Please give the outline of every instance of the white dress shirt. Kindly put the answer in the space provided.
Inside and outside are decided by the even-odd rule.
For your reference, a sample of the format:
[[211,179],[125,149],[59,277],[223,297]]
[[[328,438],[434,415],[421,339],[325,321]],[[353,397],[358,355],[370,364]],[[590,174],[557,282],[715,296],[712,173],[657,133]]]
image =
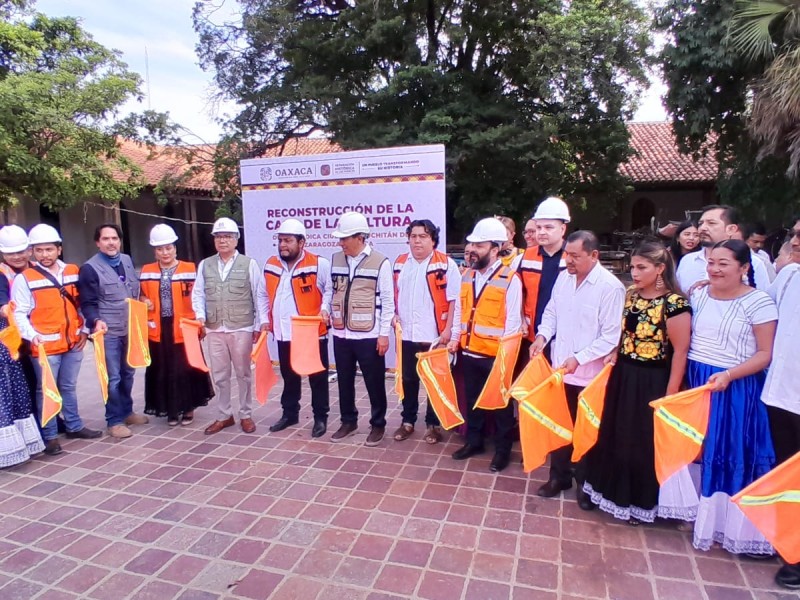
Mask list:
[[[690,288],[696,283],[708,280],[707,266],[706,249],[702,249],[699,251],[690,253],[685,255],[681,260],[676,275],[679,284],[684,293],[688,296]],[[766,291],[770,284],[770,280],[766,268],[763,263],[756,254],[751,251],[751,261],[753,270],[755,286],[758,289]]]
[[[427,270],[433,254],[418,262],[410,253],[402,268],[397,279],[398,295],[398,303],[396,310],[402,329],[404,341],[410,341],[420,343],[431,343],[438,340],[439,336],[434,304],[427,281]],[[455,301],[459,298],[461,276],[457,266],[453,260],[448,258],[446,271],[447,283],[445,292],[448,303]]]
[[[347,328],[341,329],[331,329],[334,337],[349,339],[373,339],[381,336],[388,337],[392,328],[391,324],[395,313],[393,275],[390,263],[387,258],[380,266],[377,283],[377,292],[381,302],[381,309],[376,308],[376,314],[375,325],[370,332],[354,332]],[[357,267],[362,260],[372,252],[371,246],[366,245],[362,251],[355,257],[346,256],[350,274],[351,282]]]
[[[206,319],[206,305],[205,284],[203,271],[206,261],[216,261],[222,282],[226,280],[239,253],[235,251],[232,257],[226,262],[222,261],[218,254],[202,260],[199,264],[197,270],[197,276],[192,291],[191,302],[197,319]],[[265,285],[263,275],[255,259],[249,259],[248,269],[252,296],[256,309],[256,315],[252,326],[234,330],[229,329],[222,325],[213,330],[208,329],[208,333],[227,333],[233,331],[252,331],[260,329],[260,323],[268,323],[268,313],[263,313],[258,305],[259,288]]]
[[[305,256],[304,250],[298,257],[294,265],[289,269],[287,263],[278,256],[280,262],[283,268],[275,294],[274,305],[272,309],[272,316],[274,320],[272,329],[275,340],[280,341],[291,341],[291,318],[299,315],[292,284],[292,276],[297,265],[301,263]],[[331,266],[329,260],[323,257],[318,257],[317,277],[316,284],[322,296],[321,311],[330,312],[330,302],[332,295]],[[267,320],[262,320],[262,325],[267,323],[270,312],[270,302],[266,286],[259,286],[258,295],[258,307],[259,315],[267,315]]]
[[541,336],[548,342],[555,336],[551,353],[553,366],[558,367],[572,356],[580,363],[575,372],[564,377],[566,384],[584,387],[601,371],[605,357],[619,345],[622,331],[622,317],[625,299],[625,286],[598,262],[578,287],[577,276],[564,271],[560,273],[554,286],[551,298],[544,311],[541,324],[536,335]]
[[[522,327],[522,283],[518,275],[514,273],[510,280],[506,293],[505,303],[506,307],[506,316],[503,337],[520,332]],[[482,272],[475,270],[475,294],[478,299],[484,286],[503,264],[498,260]],[[460,332],[462,309],[460,298],[455,304],[451,341],[460,340]],[[486,358],[466,352],[464,354]]]
[[754,255],[761,260],[764,265],[769,281],[772,282],[776,279],[777,273],[775,268],[769,255],[762,249],[754,251]]
[[778,321],[773,350],[772,360],[762,395],[762,401],[766,404],[800,415],[800,371],[797,367],[796,355],[797,351],[796,337],[800,331],[800,264],[791,264],[786,266],[779,272],[775,281],[769,291],[778,308]]

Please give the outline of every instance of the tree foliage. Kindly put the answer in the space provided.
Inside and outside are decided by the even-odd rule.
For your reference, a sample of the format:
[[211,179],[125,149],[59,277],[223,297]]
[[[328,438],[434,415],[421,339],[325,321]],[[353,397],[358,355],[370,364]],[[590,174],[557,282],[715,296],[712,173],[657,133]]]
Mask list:
[[116,53],[93,40],[75,18],[51,18],[33,11],[29,0],[0,0],[0,206],[15,203],[20,196],[30,197],[52,208],[68,207],[86,196],[113,201],[137,194],[142,185],[139,168],[119,154],[117,135],[147,141],[174,139],[176,129],[164,114],[147,111],[122,117],[119,109],[129,98],[141,98],[139,76],[129,70]]
[[644,82],[643,68],[648,41],[643,14],[632,0],[494,0],[239,0],[240,23],[214,23],[217,3],[197,2],[194,15],[201,65],[213,71],[222,95],[239,103],[242,109],[228,124],[231,143],[225,147],[253,156],[289,138],[324,131],[346,149],[437,143],[447,145],[448,201],[461,228],[488,213],[525,214],[544,196],[555,192],[579,201],[591,193],[612,197],[626,188],[616,169],[631,153],[624,119],[632,115],[635,86]]

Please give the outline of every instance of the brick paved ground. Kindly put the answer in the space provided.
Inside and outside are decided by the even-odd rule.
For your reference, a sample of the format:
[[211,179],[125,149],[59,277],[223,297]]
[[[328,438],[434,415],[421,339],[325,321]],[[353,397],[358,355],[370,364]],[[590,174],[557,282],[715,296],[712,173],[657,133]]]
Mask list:
[[[210,408],[198,410],[194,425],[169,429],[162,418],[136,429],[134,438],[119,442],[106,438],[92,442],[63,440],[65,453],[55,458],[43,457],[0,473],[0,599],[92,599],[210,600],[218,598],[368,600],[414,597],[435,600],[575,600],[587,598],[689,600],[788,599],[797,596],[781,592],[772,582],[778,561],[754,562],[736,559],[721,550],[702,554],[693,550],[688,535],[666,526],[629,527],[599,512],[582,513],[572,499],[543,500],[533,493],[544,477],[544,469],[526,477],[517,461],[499,477],[488,472],[489,456],[458,463],[448,456],[461,442],[457,436],[433,448],[420,441],[421,433],[403,443],[386,440],[380,448],[363,447],[367,423],[362,409],[362,433],[342,445],[310,440],[310,407],[303,407],[302,425],[274,435],[266,431],[280,407],[274,398],[254,414],[260,430],[251,436],[232,429],[208,438],[201,432],[214,413]],[[103,426],[91,356],[87,351],[80,388],[83,413],[91,427]],[[399,412],[391,401],[390,432],[398,425]],[[332,393],[332,431],[337,426],[336,394]],[[137,409],[141,408],[142,373],[137,374]],[[368,404],[361,386],[359,404],[363,410]]]

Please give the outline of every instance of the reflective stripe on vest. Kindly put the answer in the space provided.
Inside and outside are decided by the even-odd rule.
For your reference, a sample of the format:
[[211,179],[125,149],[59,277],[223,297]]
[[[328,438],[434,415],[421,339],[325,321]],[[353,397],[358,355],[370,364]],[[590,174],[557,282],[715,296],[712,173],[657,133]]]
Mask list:
[[383,262],[387,261],[385,255],[373,249],[371,253],[363,258],[357,265],[351,278],[347,259],[343,252],[334,253],[332,260],[333,296],[331,302],[331,318],[334,329],[341,330],[346,328],[355,332],[371,332],[374,328],[381,309],[381,303],[378,290],[378,276]]
[[[74,304],[64,296],[56,285],[35,268],[29,268],[21,273],[28,285],[33,299],[33,307],[29,314],[29,321],[41,340],[48,355],[55,355],[67,352],[78,341],[83,322]],[[77,303],[79,300],[77,284],[79,270],[77,265],[66,264],[62,276],[62,286]],[[38,347],[32,346],[33,355],[38,357]]]
[[[291,285],[298,316],[317,316],[321,313],[322,299],[322,294],[318,286],[318,272],[319,256],[304,250],[304,255],[291,272]],[[277,255],[268,259],[264,268],[264,275],[266,288],[270,303],[270,321],[274,323],[273,312],[275,300],[281,277],[285,270]],[[327,334],[327,326],[320,322],[319,335],[323,336]]]
[[[175,343],[183,343],[184,339],[180,324],[181,318],[194,319],[195,315],[191,303],[191,294],[196,278],[196,269],[193,263],[179,261],[171,280],[171,288],[173,308],[173,334]],[[161,271],[158,263],[150,263],[143,266],[140,278],[141,296],[148,298],[153,303],[153,309],[148,311],[148,340],[155,342],[161,342],[161,297],[160,293]]]
[[[449,302],[447,298],[447,279],[448,261],[447,254],[434,250],[427,267],[426,278],[430,295],[433,302],[434,315],[439,335],[443,332],[446,325],[449,311]],[[397,257],[393,268],[394,276],[395,306],[398,306],[399,292],[398,282],[400,274],[410,255],[406,253]]]
[[460,297],[462,311],[461,316],[461,337],[460,342],[462,349],[471,353],[489,357],[496,357],[499,347],[499,342],[505,330],[506,316],[506,293],[514,272],[510,269],[500,265],[484,285],[475,299],[475,271],[469,268],[462,277]]
[[[523,313],[527,330],[525,338],[532,341],[536,338],[534,328],[536,315],[543,262],[539,253],[541,247],[537,245],[526,249],[518,268],[518,272],[522,280],[523,294]],[[566,270],[566,264],[563,255],[559,262],[559,272]]]

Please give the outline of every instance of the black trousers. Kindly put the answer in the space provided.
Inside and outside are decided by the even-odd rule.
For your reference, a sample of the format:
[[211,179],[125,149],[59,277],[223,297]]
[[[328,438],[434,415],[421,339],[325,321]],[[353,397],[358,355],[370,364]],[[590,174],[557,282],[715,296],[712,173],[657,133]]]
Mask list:
[[[409,341],[402,341],[402,347],[403,357],[402,374],[404,397],[402,403],[402,422],[415,425],[418,417],[419,407],[419,400],[420,380],[416,370],[417,362],[416,353],[429,351],[430,343],[421,343]],[[439,426],[440,422],[433,409],[429,399],[428,402],[425,417],[426,426]]]
[[[281,400],[283,416],[292,420],[299,418],[301,391],[301,377],[291,369],[290,352],[291,342],[283,341],[277,341],[280,370],[284,384]],[[321,339],[319,343],[320,357],[324,370],[309,376],[309,382],[311,390],[311,402],[314,419],[326,421],[329,413],[328,356],[328,346],[327,339]]]
[[[571,457],[574,447],[570,444],[551,452],[550,457],[550,480],[556,480],[565,485],[571,484],[573,476],[580,487],[585,479],[584,461],[582,460],[578,463],[572,464]],[[584,388],[580,386],[565,384],[566,397],[570,413],[574,423],[576,417],[578,401],[578,395]]]
[[770,422],[770,426],[777,463],[777,465],[787,460],[800,451],[800,415],[774,406],[767,405],[767,409]]
[[385,385],[385,358],[377,353],[377,338],[361,339],[347,339],[334,337],[334,355],[338,380],[340,414],[342,423],[357,423],[358,415],[355,398],[355,379],[357,365],[361,369],[371,406],[370,426],[384,429],[386,423],[387,399]]
[[479,358],[462,354],[459,359],[463,362],[465,396],[467,404],[467,433],[466,440],[468,444],[477,445],[483,445],[483,430],[487,415],[491,413],[494,417],[495,425],[495,452],[500,453],[510,453],[512,445],[512,438],[511,433],[515,423],[513,403],[509,402],[508,406],[504,408],[490,411],[473,408],[489,376],[494,362],[494,358]]

